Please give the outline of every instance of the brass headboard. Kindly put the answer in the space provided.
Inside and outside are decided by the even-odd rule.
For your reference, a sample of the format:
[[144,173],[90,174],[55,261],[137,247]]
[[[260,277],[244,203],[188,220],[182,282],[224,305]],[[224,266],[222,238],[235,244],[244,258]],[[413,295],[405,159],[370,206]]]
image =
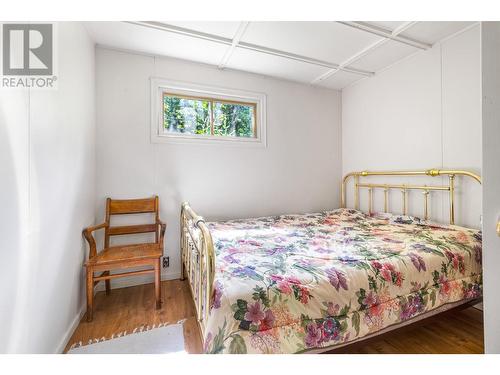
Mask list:
[[[413,190],[419,190],[423,192],[424,200],[424,218],[428,220],[428,197],[430,191],[449,191],[450,213],[450,224],[454,224],[455,220],[454,202],[455,188],[455,176],[469,176],[481,184],[481,177],[472,172],[463,170],[446,170],[430,169],[419,171],[370,171],[352,172],[348,174],[343,178],[341,190],[341,207],[346,207],[346,186],[349,179],[354,177],[354,208],[359,210],[359,192],[360,188],[364,188],[368,189],[369,195],[369,201],[368,205],[369,209],[369,213],[373,213],[373,189],[383,189],[384,193],[384,211],[388,213],[388,195],[390,190],[397,189],[401,191],[402,195],[402,200],[403,214],[407,215],[407,201],[408,191]],[[359,178],[368,176],[448,176],[449,183],[446,185],[423,185],[399,184],[361,183]]]

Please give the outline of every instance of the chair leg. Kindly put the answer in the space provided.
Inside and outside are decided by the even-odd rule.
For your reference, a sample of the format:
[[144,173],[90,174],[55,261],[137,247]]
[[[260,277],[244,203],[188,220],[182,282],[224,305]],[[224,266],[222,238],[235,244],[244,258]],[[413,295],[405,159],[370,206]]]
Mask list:
[[[106,295],[109,295],[111,291],[111,280],[107,279],[109,280],[105,280],[105,290]],[[111,272],[107,271],[104,273],[108,276],[111,274],[109,273]]]
[[87,267],[86,283],[87,305],[87,322],[91,322],[93,319],[93,305],[94,289],[93,270],[91,267]]
[[161,270],[160,257],[155,263],[154,270],[155,268],[155,291],[156,309],[160,309],[161,307]]

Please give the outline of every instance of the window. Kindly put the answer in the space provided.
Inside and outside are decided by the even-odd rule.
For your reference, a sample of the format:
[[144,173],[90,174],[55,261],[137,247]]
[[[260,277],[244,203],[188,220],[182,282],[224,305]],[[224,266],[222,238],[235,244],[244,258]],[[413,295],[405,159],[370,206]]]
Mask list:
[[163,131],[167,133],[179,134],[239,137],[256,138],[256,132],[255,125],[256,103],[251,103],[225,101],[217,99],[197,97],[189,97],[163,92]]
[[152,98],[157,98],[152,104],[152,141],[156,143],[161,142],[203,142],[214,143],[241,142],[249,144],[265,145],[265,95],[258,93],[240,92],[233,90],[182,83],[176,83],[154,78],[152,78]]

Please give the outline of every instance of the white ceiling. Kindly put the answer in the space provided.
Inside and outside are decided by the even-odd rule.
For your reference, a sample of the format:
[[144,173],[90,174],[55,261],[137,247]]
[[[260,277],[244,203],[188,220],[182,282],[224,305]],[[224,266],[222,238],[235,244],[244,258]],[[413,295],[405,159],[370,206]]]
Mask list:
[[441,40],[470,26],[474,22],[416,22],[382,21],[364,22],[331,22],[86,22],[87,28],[97,44],[110,47],[178,58],[215,65],[222,69],[236,69],[320,86],[332,89],[341,89],[360,79],[373,75],[400,60],[418,51],[428,49]]

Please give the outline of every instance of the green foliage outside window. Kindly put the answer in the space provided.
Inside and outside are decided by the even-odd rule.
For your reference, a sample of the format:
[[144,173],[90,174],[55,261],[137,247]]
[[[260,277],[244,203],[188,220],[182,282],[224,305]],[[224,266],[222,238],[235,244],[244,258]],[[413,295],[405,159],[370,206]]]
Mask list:
[[216,135],[240,137],[253,137],[253,125],[254,107],[245,105],[232,104],[216,102],[214,105],[214,134]]
[[210,134],[210,109],[211,105],[210,101],[198,99],[196,100],[164,95],[164,127],[166,131],[176,133],[199,134]]
[[230,103],[200,98],[187,98],[165,95],[164,94],[163,99],[164,114],[163,121],[164,128],[166,132],[193,135],[207,135],[237,137],[255,137],[254,128],[254,122],[255,110],[253,105]]

